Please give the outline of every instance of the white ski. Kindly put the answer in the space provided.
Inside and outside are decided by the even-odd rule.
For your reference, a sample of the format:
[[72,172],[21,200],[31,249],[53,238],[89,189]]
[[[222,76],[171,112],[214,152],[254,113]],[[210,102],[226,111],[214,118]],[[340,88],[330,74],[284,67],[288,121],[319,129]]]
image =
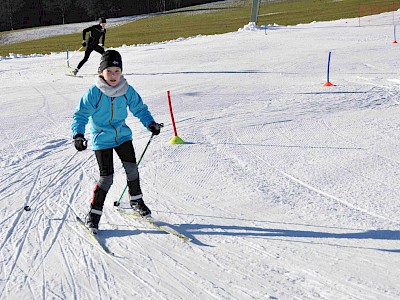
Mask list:
[[88,228],[83,220],[78,216],[77,215],[76,219],[79,225],[81,225],[89,234],[89,235],[95,244],[105,251],[106,253],[111,255],[114,256],[114,254],[105,244],[100,242],[94,233]]
[[192,239],[177,231],[164,222],[159,221],[155,219],[152,217],[143,217],[136,213],[123,209],[118,208],[117,211],[121,214],[128,217],[136,219],[154,227],[169,234],[173,235],[186,242],[190,242],[193,240]]

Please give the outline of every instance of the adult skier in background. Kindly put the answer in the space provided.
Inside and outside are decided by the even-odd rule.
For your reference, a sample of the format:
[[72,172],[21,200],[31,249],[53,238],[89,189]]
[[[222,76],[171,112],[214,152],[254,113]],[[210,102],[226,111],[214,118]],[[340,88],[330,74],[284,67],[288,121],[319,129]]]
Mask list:
[[98,227],[107,193],[112,185],[114,169],[113,164],[113,149],[118,154],[126,173],[131,207],[143,217],[150,216],[151,212],[142,199],[142,193],[140,185],[138,169],[132,141],[132,131],[127,125],[128,109],[154,135],[158,135],[162,126],[155,122],[146,104],[144,104],[141,97],[122,75],[122,59],[120,53],[114,50],[107,50],[102,55],[96,84],[91,87],[82,97],[75,111],[71,127],[76,150],[81,151],[87,149],[87,142],[84,136],[86,124],[90,121],[92,150],[94,150],[100,173],[100,178],[95,186],[86,224],[93,233],[97,233]]
[[[99,24],[88,27],[83,30],[83,37],[82,46],[86,48],[84,57],[79,63],[72,73],[76,76],[80,69],[85,63],[86,63],[90,56],[93,51],[97,51],[100,55],[104,53],[104,47],[106,31],[105,27],[106,27],[106,18],[99,18]],[[86,42],[86,34],[89,33],[88,39]],[[101,38],[101,43],[99,42]]]

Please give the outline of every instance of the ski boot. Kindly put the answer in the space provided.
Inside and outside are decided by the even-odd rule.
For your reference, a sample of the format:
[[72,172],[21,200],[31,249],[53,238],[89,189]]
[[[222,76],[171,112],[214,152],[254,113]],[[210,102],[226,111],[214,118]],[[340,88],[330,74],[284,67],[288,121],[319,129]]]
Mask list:
[[[86,221],[88,229],[94,234],[97,234],[98,230],[98,225],[102,214],[98,214],[98,211],[91,209],[87,216],[87,220]],[[101,211],[99,212],[101,213]]]
[[130,200],[130,205],[134,211],[140,215],[142,217],[147,218],[151,217],[151,212],[149,208],[147,207],[142,198],[135,200]]

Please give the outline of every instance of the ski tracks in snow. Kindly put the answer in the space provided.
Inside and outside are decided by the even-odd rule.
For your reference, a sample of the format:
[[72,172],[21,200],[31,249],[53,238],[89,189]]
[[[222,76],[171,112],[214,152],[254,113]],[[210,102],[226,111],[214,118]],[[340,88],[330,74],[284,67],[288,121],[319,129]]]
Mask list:
[[[184,178],[180,173],[184,167],[172,164],[164,167],[172,172],[171,177],[178,180],[168,184],[174,192],[169,194],[171,198],[183,196],[185,200],[181,206],[173,209],[190,210],[189,219],[197,218],[206,222],[209,215],[228,216],[232,214],[228,203],[212,198],[212,189],[208,195],[202,193],[207,186],[220,188],[233,198],[242,197],[243,214],[232,219],[239,220],[246,215],[249,220],[253,217],[245,212],[255,212],[255,220],[250,222],[254,226],[240,226],[238,220],[236,226],[226,226],[212,225],[203,227],[199,224],[188,225],[189,231],[206,244],[217,243],[231,259],[243,259],[249,249],[257,250],[263,255],[257,263],[262,272],[251,267],[254,261],[242,262],[249,267],[240,275],[244,277],[251,271],[253,284],[258,291],[283,292],[282,297],[298,295],[302,297],[326,297],[337,296],[349,299],[359,299],[359,294],[380,296],[379,290],[388,289],[389,298],[398,296],[400,291],[382,284],[375,288],[374,277],[366,278],[361,274],[354,278],[347,278],[342,271],[333,280],[331,272],[337,268],[355,268],[366,259],[370,262],[371,268],[380,269],[379,262],[374,262],[376,255],[369,255],[368,251],[395,247],[396,233],[390,229],[398,229],[400,222],[396,214],[397,209],[390,211],[380,209],[379,203],[398,196],[395,186],[400,179],[397,175],[389,182],[379,177],[379,168],[392,168],[394,176],[398,165],[395,158],[378,159],[379,165],[352,166],[359,161],[365,161],[364,156],[372,155],[371,162],[376,161],[376,156],[383,156],[377,151],[370,151],[364,140],[357,140],[359,133],[356,129],[351,139],[345,138],[330,124],[335,118],[303,118],[259,124],[251,124],[251,114],[235,115],[230,108],[222,117],[220,111],[217,118],[200,118],[199,123],[206,124],[201,134],[190,134],[189,143],[164,154],[165,161],[174,161],[173,156],[177,156],[176,161],[182,164],[183,156],[185,167],[195,169],[198,162],[208,171],[212,167],[213,173],[205,172],[200,165],[197,169],[199,176],[195,178]],[[278,229],[260,229],[256,220],[268,216],[274,218],[268,211],[275,211],[285,217],[282,206],[289,209],[290,216],[297,215],[300,221],[303,214],[312,215],[327,226],[316,231],[308,230],[307,224],[292,224],[292,230],[283,220],[272,222],[282,226]],[[310,247],[322,238],[327,247],[338,247],[338,257],[329,257],[324,253],[316,253],[319,261],[333,261],[332,265],[315,267],[321,272],[308,272],[307,263],[294,257],[304,258]],[[288,248],[267,249],[261,239],[271,243],[275,240],[288,240]],[[346,248],[360,248],[361,258],[353,263],[349,262],[346,252]],[[376,199],[367,189],[372,186],[382,185],[382,193],[387,195],[388,199]],[[265,274],[276,274],[270,278],[282,278],[280,282],[269,282],[270,286],[285,287],[273,289],[263,288]],[[308,287],[300,290],[287,288],[292,280]],[[224,258],[211,256],[212,251],[201,253],[204,258],[223,262]],[[183,190],[192,190],[196,184],[199,192],[195,195],[185,195]],[[224,246],[216,236],[232,236]],[[227,127],[223,135],[215,135],[213,129]],[[220,164],[230,164],[230,168],[222,165],[221,170],[232,170],[228,173],[219,174]],[[224,186],[218,186],[218,176],[224,176]],[[266,199],[266,204],[251,200],[253,194],[255,199]],[[363,238],[372,240],[361,245],[356,242]],[[343,228],[342,224],[358,224],[352,228]],[[247,291],[247,295],[257,298],[261,295]],[[228,223],[230,218],[215,217],[214,221],[221,219]],[[238,148],[246,148],[248,155],[244,155]],[[244,282],[236,287],[240,289],[246,290]],[[234,126],[230,126],[230,118],[235,118]],[[181,124],[182,132],[191,132]],[[258,180],[247,182],[245,173],[249,178]],[[376,229],[385,228],[380,234]],[[341,184],[334,187],[331,182]],[[311,257],[309,264],[314,264]],[[260,194],[254,193],[257,188]],[[387,203],[383,208],[390,207]],[[243,124],[243,128],[236,125]],[[254,235],[254,242],[250,237]]]
[[[364,140],[357,140],[360,136],[358,131],[354,129],[354,134],[351,138],[345,138],[328,124],[328,119],[313,118],[311,119],[301,119],[288,122],[255,126],[233,131],[239,143],[247,149],[250,155],[246,158],[240,157],[247,166],[263,175],[263,169],[269,172],[277,172],[285,178],[313,193],[318,193],[319,197],[306,203],[298,203],[288,200],[301,191],[297,189],[290,189],[282,197],[288,199],[286,203],[300,215],[310,209],[321,213],[315,214],[315,218],[321,218],[324,214],[337,213],[331,208],[336,206],[337,211],[340,215],[331,216],[332,220],[341,220],[346,223],[355,223],[360,222],[367,229],[379,228],[398,229],[400,223],[397,213],[398,209],[388,211],[381,208],[390,207],[390,200],[398,198],[397,186],[400,179],[397,174],[398,164],[396,159],[390,158],[376,159],[383,156],[375,145],[366,145]],[[373,280],[361,282],[361,273],[358,284],[351,284],[351,289],[345,289],[356,278],[348,278],[344,280],[337,278],[343,284],[332,291],[332,295],[345,297],[349,299],[359,299],[359,293],[379,296],[380,292],[375,290]],[[388,198],[375,198],[373,194],[367,192],[369,187],[382,186],[381,195],[387,194]],[[329,272],[321,277],[325,267],[316,268],[323,271],[317,278],[321,285],[325,285],[331,281]],[[382,247],[393,244],[390,240],[396,241],[398,237],[396,231],[387,230],[388,242],[383,242]],[[388,170],[393,170],[393,176],[389,182],[383,178],[379,178],[380,168],[384,169],[387,175]],[[351,166],[361,157],[360,161],[380,162],[378,165]],[[336,205],[332,205],[332,200],[352,211],[347,213]],[[389,287],[390,293],[393,297],[399,296],[399,290]],[[333,186],[325,180],[331,176],[334,183],[343,183],[338,186]],[[379,269],[379,264],[370,259],[371,268]],[[276,177],[279,186],[288,186],[282,180]],[[343,246],[347,247],[353,244],[349,233],[350,243],[346,242]],[[372,234],[363,235],[380,239],[379,235]],[[259,145],[255,142],[260,136],[264,139]],[[325,213],[321,208],[328,199]],[[322,232],[318,234],[309,234],[315,237],[324,236]],[[304,194],[299,195],[298,199],[308,199]],[[340,259],[340,264],[349,265],[344,259]],[[293,237],[303,235],[299,232],[293,232]],[[368,134],[375,135],[372,125]],[[268,191],[270,192],[275,188],[273,182]],[[285,204],[285,200],[280,199],[280,204]],[[331,226],[340,226],[340,224],[331,223]],[[364,158],[364,156],[372,156],[370,160]],[[371,250],[377,246],[372,242]],[[373,146],[374,150],[368,150],[369,146]],[[338,180],[338,176],[343,176],[343,180]],[[296,255],[291,255],[291,263]],[[379,289],[386,289],[383,284]],[[254,172],[250,177],[255,179]],[[346,127],[347,133],[352,131]],[[380,207],[381,202],[387,202]],[[346,220],[346,215],[352,218]],[[354,268],[356,264],[347,267]],[[285,232],[282,236],[288,236]],[[304,254],[298,256],[304,258]],[[300,261],[296,262],[301,265]]]
[[[272,128],[272,132],[268,135],[271,143],[253,147],[246,137],[251,136],[253,140],[257,138],[256,130],[250,130],[244,137],[238,137],[238,141],[246,147],[252,156],[266,164],[269,168],[273,168],[285,177],[310,190],[347,206],[351,209],[360,211],[376,218],[380,218],[392,222],[396,227],[400,222],[394,215],[391,219],[384,215],[390,212],[375,213],[370,207],[363,208],[358,198],[359,196],[365,204],[365,198],[356,191],[354,199],[352,188],[349,183],[353,182],[356,189],[368,182],[372,184],[379,185],[384,183],[377,179],[369,176],[369,178],[359,172],[354,172],[351,165],[361,156],[365,155],[366,148],[356,143],[348,141],[339,135],[328,125],[326,120],[319,118],[302,119],[288,123],[267,126]],[[331,176],[344,176],[343,187],[333,187],[325,180]],[[391,198],[399,195],[394,187],[389,187],[392,191]],[[394,168],[397,164],[389,163],[387,167]],[[375,199],[368,199],[367,204],[373,204]],[[332,177],[332,181],[337,183],[342,181]],[[331,162],[330,157],[340,157],[340,159],[332,159],[335,163]],[[318,136],[312,135],[311,132],[318,132]],[[365,170],[366,174],[375,173]],[[337,165],[337,161],[342,161],[342,164]],[[268,147],[267,151],[259,151],[259,149],[265,150]],[[384,164],[378,167],[385,168]]]

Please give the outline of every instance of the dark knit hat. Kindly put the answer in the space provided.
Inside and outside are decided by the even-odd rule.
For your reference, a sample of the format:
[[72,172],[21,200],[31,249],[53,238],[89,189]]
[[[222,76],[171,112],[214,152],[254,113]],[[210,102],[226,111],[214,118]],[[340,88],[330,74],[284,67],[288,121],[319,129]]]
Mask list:
[[99,23],[106,23],[106,18],[102,17],[100,18],[99,19]]
[[119,52],[114,50],[107,50],[102,54],[99,69],[98,68],[100,74],[104,69],[105,69],[109,67],[120,67],[122,72],[122,60],[121,56]]

